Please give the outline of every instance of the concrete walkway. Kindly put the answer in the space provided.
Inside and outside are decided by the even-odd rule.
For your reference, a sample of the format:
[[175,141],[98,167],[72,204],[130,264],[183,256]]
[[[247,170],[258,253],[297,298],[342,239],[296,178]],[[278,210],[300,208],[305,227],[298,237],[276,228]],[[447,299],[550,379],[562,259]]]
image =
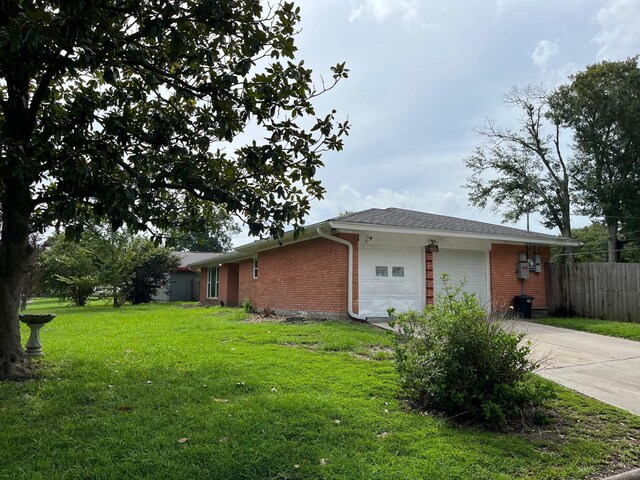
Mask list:
[[604,402],[627,410],[640,416],[640,342],[521,321],[512,321],[511,324],[516,331],[525,332],[532,343],[532,358],[541,364],[538,374],[559,384]]
[[[538,374],[559,384],[601,401],[627,410],[640,416],[640,342],[633,341],[522,321],[507,322],[515,331],[524,332],[532,343],[532,359],[541,364]],[[379,319],[372,324],[378,327],[390,330],[388,323]]]

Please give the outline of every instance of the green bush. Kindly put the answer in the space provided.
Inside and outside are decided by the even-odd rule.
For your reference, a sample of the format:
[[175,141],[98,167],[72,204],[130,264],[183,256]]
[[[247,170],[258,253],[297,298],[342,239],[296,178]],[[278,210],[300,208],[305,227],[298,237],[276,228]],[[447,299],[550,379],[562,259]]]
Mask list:
[[399,315],[394,324],[400,334],[395,341],[396,365],[404,390],[417,407],[440,410],[455,416],[461,416],[489,423],[500,423],[532,413],[539,417],[539,408],[545,400],[551,396],[551,388],[530,373],[539,366],[529,360],[530,343],[523,341],[524,335],[512,333],[504,329],[500,321],[488,318],[487,313],[474,296],[461,291],[461,287],[450,287],[445,274],[445,293],[437,297],[435,305],[430,305],[422,312],[410,311]]

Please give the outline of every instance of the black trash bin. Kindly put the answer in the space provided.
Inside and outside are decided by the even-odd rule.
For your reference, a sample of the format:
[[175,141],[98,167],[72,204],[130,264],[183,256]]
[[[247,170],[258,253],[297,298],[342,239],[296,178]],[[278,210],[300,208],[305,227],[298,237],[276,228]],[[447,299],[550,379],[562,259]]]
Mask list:
[[534,297],[527,295],[518,295],[514,297],[515,312],[520,318],[532,319],[532,304]]

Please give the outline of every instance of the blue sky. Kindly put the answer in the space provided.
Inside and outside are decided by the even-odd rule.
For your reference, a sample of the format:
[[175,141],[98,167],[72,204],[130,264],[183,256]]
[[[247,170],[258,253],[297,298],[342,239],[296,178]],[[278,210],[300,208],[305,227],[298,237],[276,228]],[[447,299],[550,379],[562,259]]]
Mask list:
[[[326,167],[317,173],[327,191],[325,199],[314,203],[306,223],[321,221],[345,210],[396,207],[499,223],[501,215],[470,206],[463,186],[469,173],[462,162],[482,140],[473,130],[491,119],[501,126],[517,126],[517,115],[503,105],[503,95],[513,87],[537,83],[549,89],[567,81],[568,75],[600,60],[619,60],[640,53],[640,0],[493,0],[489,1],[367,0],[294,0],[302,9],[302,30],[298,37],[298,57],[314,69],[316,76],[330,77],[329,66],[345,60],[351,77],[317,100],[318,114],[337,108],[339,118],[349,118],[352,128],[343,152],[327,154],[324,158]],[[250,241],[243,232],[235,238],[235,246]],[[575,217],[575,227],[589,223],[587,218]],[[546,231],[534,218],[530,229]],[[526,228],[523,220],[514,226]]]

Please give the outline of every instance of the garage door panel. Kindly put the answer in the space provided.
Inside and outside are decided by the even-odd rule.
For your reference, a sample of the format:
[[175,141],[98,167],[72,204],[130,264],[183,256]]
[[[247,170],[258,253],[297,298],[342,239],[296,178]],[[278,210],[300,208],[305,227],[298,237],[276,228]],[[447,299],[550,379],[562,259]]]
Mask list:
[[434,287],[434,292],[436,295],[444,292],[444,285],[441,279],[442,272],[449,275],[449,285],[454,287],[460,285],[460,282],[464,280],[466,274],[466,282],[463,287],[463,290],[469,293],[474,293],[482,305],[488,305],[489,301],[489,294],[487,268],[487,253],[483,251],[449,250],[441,250],[433,255]]
[[[361,244],[359,248],[359,307],[360,313],[369,316],[387,316],[386,310],[391,307],[399,311],[423,308],[425,295],[424,290],[424,261],[421,247],[404,247]],[[388,276],[376,276],[376,266],[387,266]],[[393,276],[393,267],[400,267],[404,269],[404,276]]]

